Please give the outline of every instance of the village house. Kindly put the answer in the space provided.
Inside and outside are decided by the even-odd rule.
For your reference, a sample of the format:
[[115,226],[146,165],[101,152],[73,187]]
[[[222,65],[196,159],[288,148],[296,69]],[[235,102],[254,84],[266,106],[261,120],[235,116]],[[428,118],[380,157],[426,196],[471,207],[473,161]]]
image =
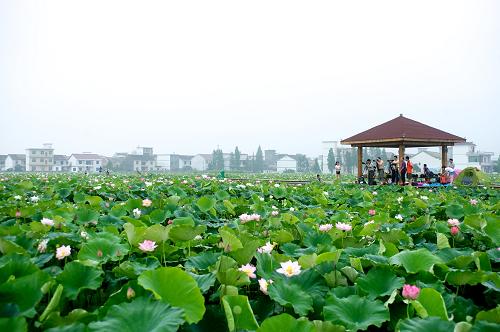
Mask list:
[[102,168],[104,166],[103,163],[104,158],[99,155],[91,153],[82,153],[80,154],[73,154],[69,157],[68,161],[69,167],[70,172],[99,172]]
[[47,172],[53,171],[54,161],[53,150],[51,143],[45,143],[42,148],[30,148],[26,149],[25,162],[25,167],[26,171]]

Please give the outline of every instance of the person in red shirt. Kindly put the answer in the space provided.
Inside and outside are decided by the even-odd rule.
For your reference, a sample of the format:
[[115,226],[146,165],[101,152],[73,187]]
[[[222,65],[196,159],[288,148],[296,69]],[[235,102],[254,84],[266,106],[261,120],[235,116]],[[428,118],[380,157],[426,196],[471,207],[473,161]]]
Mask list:
[[412,179],[413,165],[408,156],[405,157],[406,161],[406,169],[408,182],[411,184],[412,183]]

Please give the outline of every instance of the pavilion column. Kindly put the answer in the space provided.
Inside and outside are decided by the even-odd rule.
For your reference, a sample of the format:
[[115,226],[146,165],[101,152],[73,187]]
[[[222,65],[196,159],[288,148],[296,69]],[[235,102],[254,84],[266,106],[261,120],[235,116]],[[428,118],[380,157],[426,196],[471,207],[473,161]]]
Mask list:
[[[441,161],[442,167],[447,167],[448,153],[448,147],[446,145],[442,145],[444,146],[441,146]],[[441,173],[441,170],[440,171]]]
[[398,150],[399,156],[398,155],[399,159],[399,166],[401,166],[402,162],[404,159],[405,150],[405,146],[403,145],[399,145],[399,152]]
[[357,155],[357,166],[358,180],[362,175],[362,159],[363,157],[362,146],[358,146]]

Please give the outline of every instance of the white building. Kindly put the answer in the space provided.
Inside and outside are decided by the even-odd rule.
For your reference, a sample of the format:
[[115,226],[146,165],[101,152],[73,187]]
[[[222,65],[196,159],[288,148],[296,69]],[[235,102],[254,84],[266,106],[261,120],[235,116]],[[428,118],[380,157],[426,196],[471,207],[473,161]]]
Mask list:
[[5,161],[7,157],[7,155],[0,155],[0,171],[4,171],[5,169]]
[[52,144],[47,143],[41,148],[32,148],[26,149],[25,162],[25,167],[26,171],[49,172],[53,171],[54,161],[53,151]]
[[64,155],[54,155],[54,162],[53,171],[58,172],[65,172],[69,171],[69,157]]
[[423,165],[426,164],[429,169],[436,174],[441,172],[441,153],[425,150],[420,150],[417,154],[413,155],[410,159],[413,165],[419,167],[421,174],[423,171]]
[[191,158],[191,165],[190,165],[193,170],[203,171],[207,170],[209,165],[212,160],[212,155],[210,154],[197,154]]
[[466,142],[464,143],[460,143],[448,148],[448,152],[449,158],[453,158],[456,168],[461,169],[468,167],[476,167],[480,169],[485,172],[492,172],[494,164],[492,161],[493,152],[485,152],[479,151],[474,143],[470,142]]
[[278,159],[276,163],[277,173],[282,173],[286,171],[292,171],[296,172],[297,170],[297,161],[292,157],[288,155],[285,155]]
[[5,170],[8,171],[25,171],[26,167],[26,155],[22,154],[8,154],[5,160]]
[[156,157],[156,170],[163,171],[170,171],[172,167],[171,168],[171,163],[172,159],[170,154],[157,154]]
[[69,157],[68,161],[69,165],[69,170],[72,172],[98,172],[101,167],[103,167],[103,157],[96,154],[88,153],[83,153],[81,154],[73,154]]

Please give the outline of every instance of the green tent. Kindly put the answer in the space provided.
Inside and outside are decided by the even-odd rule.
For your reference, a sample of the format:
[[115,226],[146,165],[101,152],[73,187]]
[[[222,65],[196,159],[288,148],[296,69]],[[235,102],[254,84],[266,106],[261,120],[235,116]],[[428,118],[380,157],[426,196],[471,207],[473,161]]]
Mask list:
[[481,171],[474,167],[467,167],[459,173],[459,175],[454,179],[453,184],[456,185],[469,185],[473,186],[482,185],[489,185],[491,181],[485,173]]

